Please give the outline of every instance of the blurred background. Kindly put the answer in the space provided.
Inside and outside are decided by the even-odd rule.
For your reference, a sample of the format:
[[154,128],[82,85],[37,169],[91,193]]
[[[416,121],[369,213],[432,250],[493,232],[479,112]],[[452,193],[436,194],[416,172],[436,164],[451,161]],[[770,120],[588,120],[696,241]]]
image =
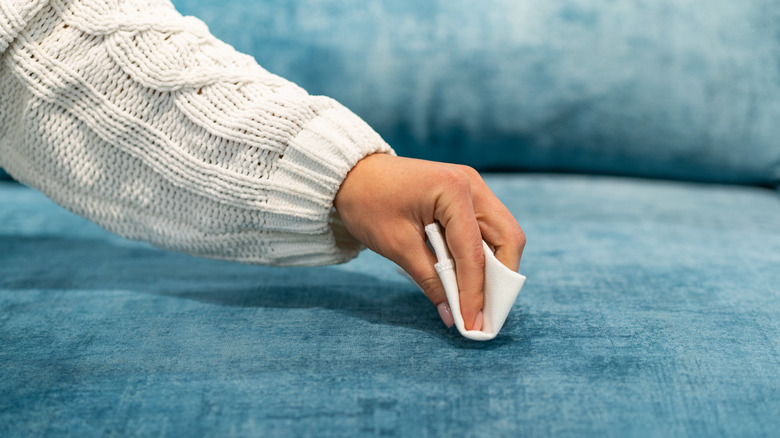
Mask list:
[[481,170],[546,171],[615,174],[658,178],[767,185],[780,180],[780,33],[780,11],[773,0],[714,0],[704,3],[691,0],[559,0],[542,2],[530,0],[372,0],[174,0],[178,11],[204,20],[215,35],[256,59],[264,68],[293,81],[311,93],[333,96],[365,119],[402,155],[469,164]]
[[471,165],[483,171],[577,172],[770,186],[780,182],[780,12],[774,0],[711,0],[705,4],[691,0],[558,0],[541,2],[530,0],[261,0],[173,0],[179,12],[205,20],[212,33],[240,51],[252,55],[263,67],[302,86],[311,93],[332,96],[365,119],[402,155]]

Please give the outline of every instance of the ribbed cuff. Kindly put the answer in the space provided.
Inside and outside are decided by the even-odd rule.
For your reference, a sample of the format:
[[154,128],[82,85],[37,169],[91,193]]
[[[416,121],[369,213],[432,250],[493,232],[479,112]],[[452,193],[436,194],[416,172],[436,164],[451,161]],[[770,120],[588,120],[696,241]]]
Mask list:
[[357,255],[363,248],[347,231],[333,207],[334,198],[347,174],[362,158],[377,153],[395,154],[391,147],[362,119],[336,101],[329,99],[332,105],[306,124],[285,150],[274,179],[279,178],[276,182],[297,191],[295,204],[304,204],[314,220],[316,228],[304,248],[284,248],[291,251],[290,258],[283,257],[280,264],[291,264],[320,265],[346,262]]

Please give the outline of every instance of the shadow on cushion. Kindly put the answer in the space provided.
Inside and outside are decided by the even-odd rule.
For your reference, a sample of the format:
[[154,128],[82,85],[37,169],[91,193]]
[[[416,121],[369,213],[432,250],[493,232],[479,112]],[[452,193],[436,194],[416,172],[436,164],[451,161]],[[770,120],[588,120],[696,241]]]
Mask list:
[[172,430],[183,436],[418,436],[774,436],[780,425],[780,288],[780,203],[776,192],[758,188],[573,176],[489,176],[486,183],[519,219],[529,238],[521,269],[529,279],[498,339],[484,344],[467,341],[441,324],[434,306],[394,272],[394,265],[367,251],[349,264],[324,268],[276,269],[194,258],[122,240],[61,209],[38,193],[17,184],[0,184],[0,412],[0,436],[162,435]]

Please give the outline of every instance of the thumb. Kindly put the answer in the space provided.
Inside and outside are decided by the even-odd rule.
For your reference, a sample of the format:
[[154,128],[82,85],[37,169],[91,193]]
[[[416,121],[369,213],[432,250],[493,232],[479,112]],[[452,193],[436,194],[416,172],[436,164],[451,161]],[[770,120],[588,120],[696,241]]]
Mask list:
[[408,250],[395,261],[412,279],[422,290],[432,303],[437,306],[440,316],[447,327],[451,327],[454,323],[452,312],[449,306],[444,288],[440,278],[434,266],[437,260],[433,253],[429,250],[422,239],[416,239],[415,243],[406,247]]

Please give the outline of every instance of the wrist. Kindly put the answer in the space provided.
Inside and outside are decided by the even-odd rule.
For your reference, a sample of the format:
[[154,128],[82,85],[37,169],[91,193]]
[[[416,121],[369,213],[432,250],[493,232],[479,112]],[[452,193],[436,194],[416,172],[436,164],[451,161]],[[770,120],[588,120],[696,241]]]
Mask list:
[[366,193],[372,191],[372,187],[377,183],[379,175],[385,167],[385,163],[398,157],[384,153],[373,153],[363,158],[356,163],[348,173],[340,186],[334,199],[334,207],[340,212],[351,207]]

